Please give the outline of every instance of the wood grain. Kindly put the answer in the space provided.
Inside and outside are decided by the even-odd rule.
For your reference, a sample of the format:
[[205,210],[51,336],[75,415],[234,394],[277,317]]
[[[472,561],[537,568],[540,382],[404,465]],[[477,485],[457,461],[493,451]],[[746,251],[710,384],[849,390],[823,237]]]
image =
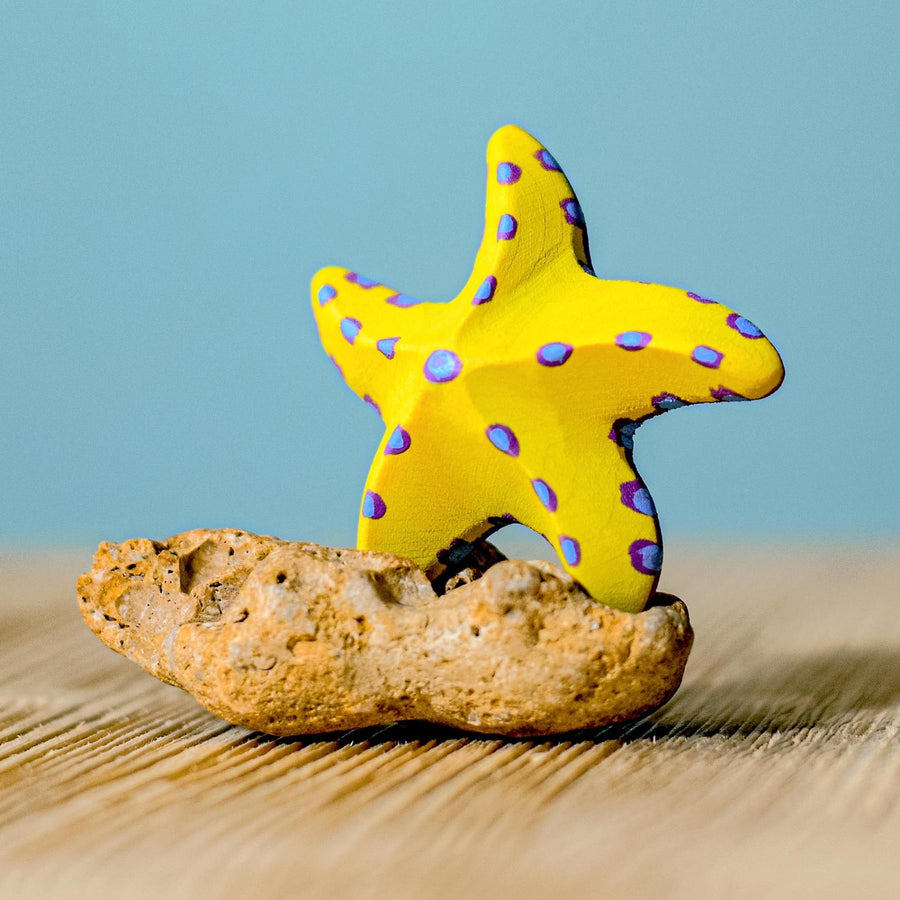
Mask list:
[[662,588],[686,599],[697,636],[683,687],[670,704],[645,721],[624,727],[542,741],[487,740],[427,726],[403,725],[313,739],[276,739],[229,726],[100,645],[81,622],[74,596],[74,577],[89,567],[90,552],[0,553],[0,893],[5,897],[455,897],[897,897],[900,887],[900,626],[896,546],[731,550],[714,547],[670,547]]

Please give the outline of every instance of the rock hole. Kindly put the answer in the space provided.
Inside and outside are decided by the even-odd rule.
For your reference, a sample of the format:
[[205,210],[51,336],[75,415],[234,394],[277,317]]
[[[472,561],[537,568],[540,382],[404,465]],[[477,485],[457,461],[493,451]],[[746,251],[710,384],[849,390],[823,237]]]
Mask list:
[[243,609],[237,615],[234,620],[236,624],[237,623],[245,621],[249,616],[249,612],[247,609]]
[[232,557],[235,553],[235,551],[233,547],[230,547],[228,551],[228,555]]
[[279,572],[276,576],[276,582],[280,584],[285,582],[287,578],[287,574],[283,572]]
[[474,637],[478,637],[480,634],[480,628],[477,626],[472,625],[474,626],[471,626],[471,633]]

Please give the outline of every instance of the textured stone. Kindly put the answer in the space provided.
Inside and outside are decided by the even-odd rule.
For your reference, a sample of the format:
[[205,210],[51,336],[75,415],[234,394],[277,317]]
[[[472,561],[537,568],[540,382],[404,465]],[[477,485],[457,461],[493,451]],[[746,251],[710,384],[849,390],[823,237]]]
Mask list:
[[421,570],[409,560],[380,552],[335,549],[225,529],[188,531],[161,543],[143,539],[99,545],[91,571],[78,579],[79,604],[85,621],[103,642],[164,681],[182,687],[208,709],[232,723],[278,735],[316,733],[408,720],[423,720],[485,733],[539,736],[633,719],[663,704],[678,688],[693,638],[686,608],[679,599],[659,593],[656,604],[637,614],[618,611],[592,600],[570,577],[549,563],[502,560],[482,574],[472,567],[450,583],[451,589],[438,596]]

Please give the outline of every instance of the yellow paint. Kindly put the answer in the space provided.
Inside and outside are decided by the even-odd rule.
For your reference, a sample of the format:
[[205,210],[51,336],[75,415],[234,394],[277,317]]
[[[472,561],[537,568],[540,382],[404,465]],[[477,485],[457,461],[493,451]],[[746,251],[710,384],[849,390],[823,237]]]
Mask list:
[[567,571],[600,601],[629,611],[642,610],[655,588],[661,563],[660,535],[653,504],[632,463],[630,445],[635,422],[678,405],[726,399],[757,399],[778,389],[784,370],[776,349],[752,324],[718,303],[673,287],[596,278],[591,272],[584,225],[573,190],[551,156],[533,137],[514,125],[496,131],[489,144],[485,232],[470,278],[460,293],[447,303],[419,302],[335,266],[320,270],[312,282],[312,303],[323,345],[356,393],[379,407],[386,429],[369,474],[361,512],[358,545],[408,556],[436,578],[459,544],[490,533],[512,518],[547,536]]

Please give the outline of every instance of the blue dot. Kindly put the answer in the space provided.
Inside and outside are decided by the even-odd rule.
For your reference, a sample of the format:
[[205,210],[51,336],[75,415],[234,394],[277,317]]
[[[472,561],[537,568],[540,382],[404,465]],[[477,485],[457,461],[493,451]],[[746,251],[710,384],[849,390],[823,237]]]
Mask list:
[[660,571],[662,564],[662,548],[656,544],[651,547],[647,547],[642,553],[645,566],[652,571]]
[[699,364],[709,368],[718,368],[724,355],[710,347],[703,345],[698,345],[692,352],[692,359]]
[[472,303],[478,305],[489,302],[493,298],[497,285],[497,280],[492,274],[483,281],[476,291]]
[[516,233],[518,224],[515,218],[509,214],[503,214],[499,222],[497,236],[498,240],[508,240],[514,238]]
[[388,359],[393,359],[395,355],[395,346],[400,337],[393,337],[391,338],[384,338],[377,341],[376,346],[379,351]]
[[345,275],[346,280],[356,284],[361,288],[368,289],[379,285],[379,282],[362,276],[357,273],[350,272]]
[[747,319],[737,314],[733,313],[727,317],[727,324],[739,332],[744,337],[754,339],[763,337],[762,331],[755,325]]
[[640,573],[648,575],[654,575],[660,571],[663,559],[662,548],[655,542],[645,539],[633,541],[629,548],[632,566]]
[[571,566],[575,566],[579,564],[581,560],[581,551],[579,542],[574,538],[560,534],[560,547],[562,555],[566,563]]
[[511,441],[507,432],[499,428],[494,428],[489,431],[489,438],[494,445],[503,452],[508,452],[511,445]]
[[317,295],[319,303],[323,306],[331,300],[337,295],[336,289],[332,286],[328,284],[325,284],[319,288]]
[[723,402],[741,402],[749,400],[742,395],[732,391],[721,384],[718,388],[711,388],[710,393],[715,400]]
[[621,348],[632,351],[642,349],[649,345],[652,338],[649,333],[637,331],[627,331],[616,336],[616,344]]
[[403,293],[397,293],[386,298],[386,302],[392,305],[402,308],[409,308],[420,304],[425,301],[415,298]]
[[504,453],[514,457],[519,455],[520,447],[517,437],[514,433],[508,426],[500,424],[496,424],[489,426],[486,430],[486,434],[493,445]]
[[644,486],[635,491],[632,497],[633,508],[640,513],[650,516],[654,516],[656,512],[654,503],[648,491]]
[[397,425],[388,439],[385,450],[385,455],[398,455],[403,453],[409,449],[411,442],[410,435],[402,426]]
[[424,368],[425,378],[434,383],[443,383],[455,379],[459,374],[462,368],[462,364],[458,356],[450,350],[440,349],[432,352],[426,361]]
[[501,162],[497,168],[497,181],[501,184],[511,184],[517,182],[521,175],[521,169],[513,163],[507,162]]
[[544,169],[551,171],[561,171],[560,167],[555,159],[547,150],[542,148],[537,151],[534,155],[538,160]]
[[340,329],[343,335],[348,342],[353,344],[356,338],[360,332],[362,327],[361,323],[358,320],[348,317],[341,320]]
[[576,199],[572,198],[563,199],[559,204],[563,211],[568,224],[582,226],[584,223],[583,214],[579,204]]
[[556,494],[546,481],[542,479],[532,479],[531,483],[540,502],[551,512],[555,512],[558,507],[558,502]]
[[365,518],[374,519],[379,519],[383,517],[386,511],[386,504],[379,494],[371,490],[367,490],[363,499],[362,514]]
[[569,358],[573,351],[573,346],[569,344],[560,342],[552,342],[541,346],[537,352],[537,359],[540,364],[551,367],[564,364]]

